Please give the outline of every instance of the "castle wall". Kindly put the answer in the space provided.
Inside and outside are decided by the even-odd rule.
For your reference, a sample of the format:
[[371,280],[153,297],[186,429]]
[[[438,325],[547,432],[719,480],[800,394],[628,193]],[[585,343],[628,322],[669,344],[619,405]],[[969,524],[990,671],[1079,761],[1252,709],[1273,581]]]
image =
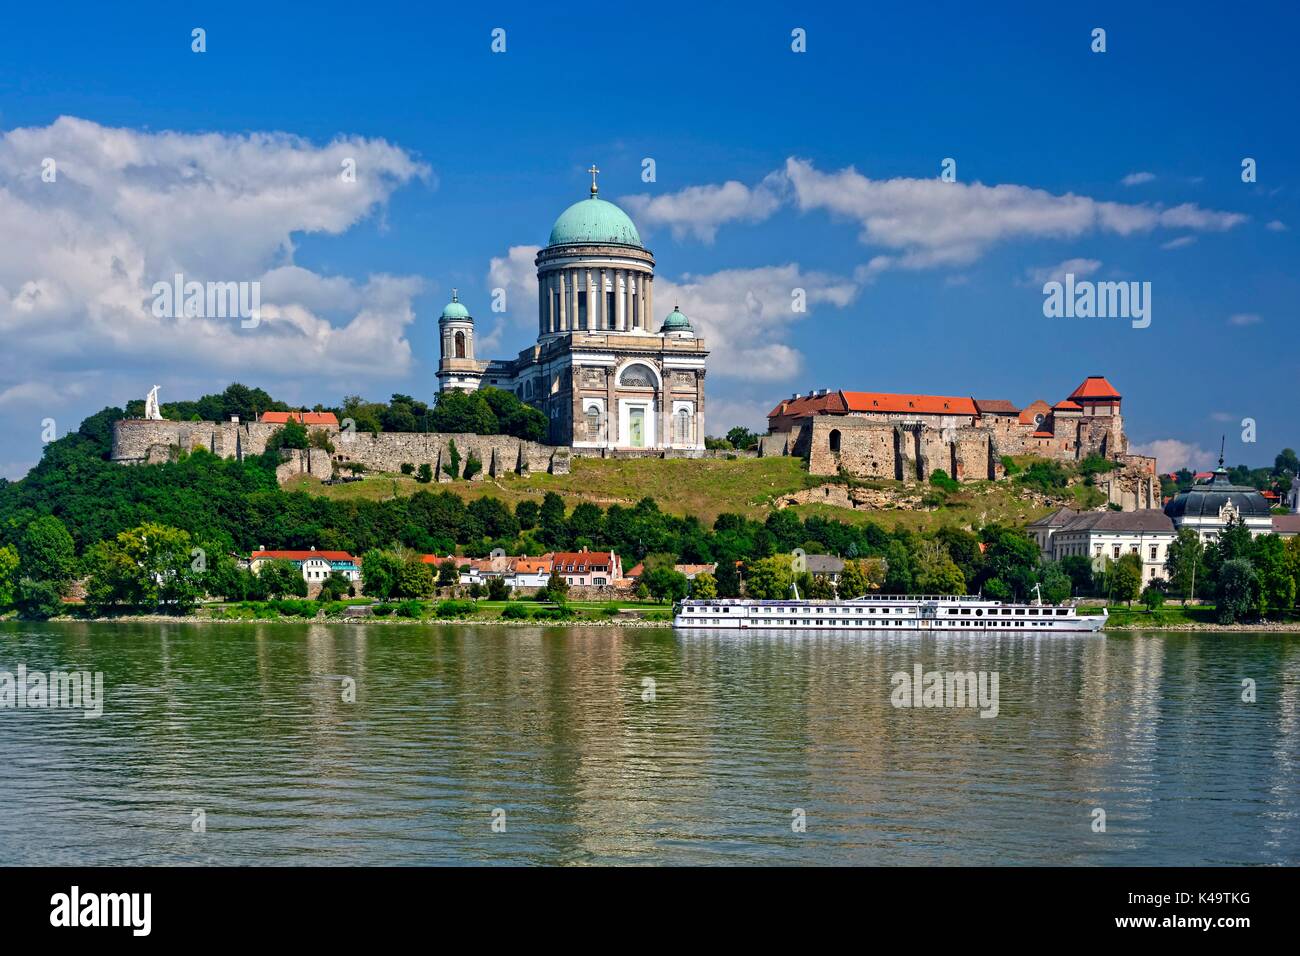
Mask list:
[[[569,473],[572,457],[659,458],[758,457],[759,451],[712,451],[684,448],[674,449],[652,448],[633,450],[586,447],[553,446],[502,435],[341,432],[338,426],[317,426],[328,434],[334,452],[318,449],[289,452],[276,474],[283,480],[301,473],[324,479],[349,462],[359,463],[369,471],[399,473],[403,464],[430,464],[439,482],[453,480],[442,467],[452,463],[452,441],[459,457],[458,472],[462,476],[472,454],[482,465],[471,480],[481,480],[503,474]],[[272,435],[283,426],[269,423],[186,422],[127,419],[114,423],[111,459],[124,464],[151,464],[175,460],[178,454],[202,448],[220,457],[241,460],[263,454]]]

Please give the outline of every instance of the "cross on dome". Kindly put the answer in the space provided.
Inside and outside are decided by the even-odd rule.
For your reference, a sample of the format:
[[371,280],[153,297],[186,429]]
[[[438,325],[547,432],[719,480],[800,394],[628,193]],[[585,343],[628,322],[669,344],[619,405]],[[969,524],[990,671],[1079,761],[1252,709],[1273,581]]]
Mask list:
[[600,171],[593,162],[591,167],[586,171],[592,175],[592,184],[590,189],[591,195],[593,198],[597,195],[598,189],[596,178],[597,175]]

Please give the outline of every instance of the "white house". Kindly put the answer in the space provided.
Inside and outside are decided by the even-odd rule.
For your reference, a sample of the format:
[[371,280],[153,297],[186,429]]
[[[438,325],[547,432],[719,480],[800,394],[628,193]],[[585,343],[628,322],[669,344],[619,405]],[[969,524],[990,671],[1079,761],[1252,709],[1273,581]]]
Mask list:
[[319,584],[328,579],[333,572],[341,573],[349,582],[357,582],[360,578],[360,560],[344,551],[319,551],[313,547],[307,550],[268,550],[259,547],[248,559],[248,566],[255,573],[260,573],[261,568],[269,561],[288,560],[298,566],[307,584]]
[[1144,582],[1166,576],[1164,567],[1170,545],[1176,537],[1174,521],[1159,509],[1146,509],[1130,512],[1090,512],[1078,513],[1062,509],[1029,525],[1028,530],[1037,541],[1044,558],[1057,561],[1072,555],[1085,556],[1091,559],[1095,570],[1101,570],[1106,560],[1117,561],[1125,554],[1138,554],[1142,561],[1142,578]]

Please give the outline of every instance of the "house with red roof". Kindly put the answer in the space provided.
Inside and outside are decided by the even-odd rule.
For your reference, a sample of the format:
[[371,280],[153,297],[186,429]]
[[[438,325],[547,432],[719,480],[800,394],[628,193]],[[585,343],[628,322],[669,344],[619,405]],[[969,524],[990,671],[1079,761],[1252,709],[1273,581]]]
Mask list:
[[590,551],[585,548],[578,552],[556,552],[553,557],[553,573],[560,576],[571,586],[583,586],[598,587],[613,586],[614,582],[624,577],[621,561],[618,555],[611,551]]
[[293,562],[301,571],[304,579],[309,584],[320,584],[329,578],[332,573],[338,572],[353,583],[360,579],[361,559],[344,551],[308,549],[288,550],[265,549],[260,547],[249,556],[247,564],[250,570],[256,574],[269,562],[280,560]]

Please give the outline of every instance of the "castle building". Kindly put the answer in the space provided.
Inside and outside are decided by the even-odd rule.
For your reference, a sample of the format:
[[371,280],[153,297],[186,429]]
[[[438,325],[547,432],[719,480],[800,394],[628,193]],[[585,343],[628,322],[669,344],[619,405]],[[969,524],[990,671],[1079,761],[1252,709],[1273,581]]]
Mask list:
[[1119,468],[1097,477],[1097,484],[1110,501],[1127,511],[1157,508],[1160,501],[1154,458],[1128,454],[1122,419],[1120,393],[1101,375],[1088,376],[1067,398],[1052,405],[1040,399],[1021,409],[1006,399],[826,390],[794,396],[779,403],[768,415],[768,434],[759,441],[762,454],[791,454],[807,458],[811,474],[832,475],[845,472],[856,477],[925,481],[938,469],[959,481],[1003,477],[1002,456],[1031,455],[1063,461],[1077,461],[1094,455],[1116,462]]
[[511,391],[549,416],[549,444],[602,449],[672,449],[695,451],[704,449],[704,379],[708,348],[676,306],[661,323],[654,319],[654,259],[628,215],[616,205],[599,198],[594,165],[589,197],[572,204],[555,220],[547,245],[536,255],[538,331],[536,343],[509,360],[483,360],[474,353],[475,322],[455,293],[439,318],[440,360],[437,374],[440,390],[474,391],[485,385]]

